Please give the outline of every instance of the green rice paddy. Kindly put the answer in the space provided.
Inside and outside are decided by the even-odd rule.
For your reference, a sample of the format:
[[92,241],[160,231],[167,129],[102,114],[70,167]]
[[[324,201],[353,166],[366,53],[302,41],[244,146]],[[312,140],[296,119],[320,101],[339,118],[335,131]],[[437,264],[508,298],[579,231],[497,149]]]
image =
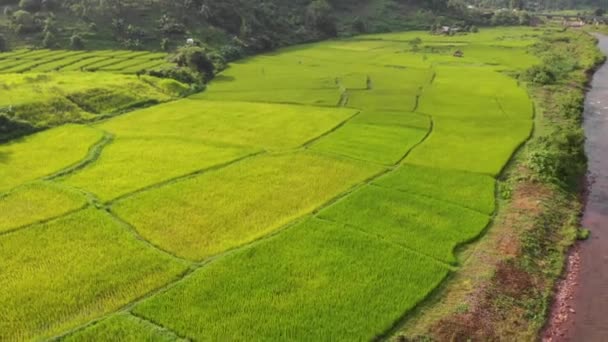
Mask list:
[[[456,249],[482,235],[495,211],[495,178],[531,132],[534,111],[525,87],[509,75],[539,62],[527,49],[545,33],[540,29],[502,28],[451,37],[412,32],[364,36],[292,47],[232,63],[204,92],[187,98],[142,109],[92,124],[66,125],[0,145],[0,213],[0,340],[136,341],[297,340],[370,340],[386,334],[460,266]],[[141,81],[120,73],[136,65],[163,63],[163,55],[138,52],[70,52],[43,50],[0,54],[0,72],[13,71],[0,77],[10,99],[0,98],[0,105],[69,102],[78,114],[96,116],[146,98],[163,102],[176,96],[161,89],[180,91],[182,85],[152,78]],[[423,42],[413,51],[411,41],[418,36]],[[464,53],[462,59],[452,56],[456,48]]]
[[[127,69],[137,63],[143,64],[152,62],[150,61],[163,62],[167,65],[169,64],[166,60],[167,54],[162,53],[123,51],[71,51],[32,50],[30,51],[22,51],[18,53],[0,53],[0,73],[52,71],[95,71],[101,69],[100,66],[106,66],[108,70],[120,73],[123,72],[130,73]],[[146,68],[142,68],[135,70],[138,71]]]

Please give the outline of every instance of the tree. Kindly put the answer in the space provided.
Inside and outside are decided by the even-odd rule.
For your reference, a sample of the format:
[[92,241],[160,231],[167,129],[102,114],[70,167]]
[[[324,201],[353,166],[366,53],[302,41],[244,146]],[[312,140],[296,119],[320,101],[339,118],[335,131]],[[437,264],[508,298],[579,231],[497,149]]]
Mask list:
[[43,42],[43,46],[46,48],[51,48],[55,47],[56,43],[56,41],[55,37],[51,31],[46,31],[46,32],[44,35]]
[[16,33],[24,33],[38,31],[39,28],[35,20],[33,15],[29,12],[24,10],[19,10],[13,13],[12,20],[12,24],[13,28]]
[[599,17],[604,16],[605,12],[605,10],[601,8],[599,8],[594,11],[594,15]]
[[4,16],[7,17],[11,17],[13,13],[13,9],[9,6],[5,6],[3,12]]
[[313,0],[308,6],[306,12],[306,20],[309,25],[315,28],[325,34],[331,36],[337,35],[337,31],[336,20],[332,13],[332,8],[330,4],[325,0]]
[[511,0],[510,3],[511,10],[512,9],[521,10],[525,7],[524,2],[523,0]]
[[75,50],[83,49],[84,47],[84,41],[80,35],[76,34],[74,34],[70,39],[70,45],[72,49],[77,49]]
[[21,0],[19,3],[19,7],[22,9],[32,12],[36,12],[40,10],[41,8],[41,1],[39,0]]
[[0,52],[5,52],[9,50],[8,43],[5,37],[1,34],[0,35]]
[[168,51],[169,49],[169,43],[170,43],[169,39],[165,38],[163,38],[160,44],[162,52],[163,51]]
[[356,17],[353,22],[352,24],[352,28],[354,32],[359,33],[365,33],[367,30],[367,26],[365,22],[362,18],[358,17]]

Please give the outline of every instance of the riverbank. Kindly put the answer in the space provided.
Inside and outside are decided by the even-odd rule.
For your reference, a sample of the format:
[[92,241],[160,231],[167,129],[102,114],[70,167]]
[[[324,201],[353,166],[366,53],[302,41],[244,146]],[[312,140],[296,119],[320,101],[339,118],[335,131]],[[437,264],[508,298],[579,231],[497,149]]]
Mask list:
[[[608,161],[605,157],[605,152],[608,147],[608,139],[606,135],[608,131],[608,65],[604,64],[594,75],[590,90],[587,95],[585,103],[584,127],[587,137],[585,147],[588,158],[589,170],[587,176],[586,188],[584,200],[585,204],[581,225],[591,230],[592,234],[590,239],[577,245],[573,250],[570,256],[571,263],[574,267],[569,268],[559,290],[552,317],[544,337],[545,341],[597,341],[605,339],[608,334],[608,319],[605,313],[605,308],[608,304],[608,255],[606,245],[608,237],[605,227],[608,223]],[[598,45],[603,54],[608,55],[608,35],[595,35],[598,39]]]
[[553,299],[555,284],[562,274],[567,253],[578,235],[581,206],[579,181],[586,170],[583,151],[584,137],[580,128],[583,109],[582,103],[590,72],[602,61],[594,38],[581,31],[569,31],[554,34],[536,45],[534,51],[544,58],[546,68],[563,67],[558,79],[547,84],[529,83],[529,92],[535,103],[536,111],[535,129],[532,137],[515,156],[503,175],[497,188],[499,199],[499,211],[485,238],[461,253],[462,266],[444,287],[424,305],[395,338],[399,340],[427,338],[440,341],[451,340],[536,340],[548,316]]

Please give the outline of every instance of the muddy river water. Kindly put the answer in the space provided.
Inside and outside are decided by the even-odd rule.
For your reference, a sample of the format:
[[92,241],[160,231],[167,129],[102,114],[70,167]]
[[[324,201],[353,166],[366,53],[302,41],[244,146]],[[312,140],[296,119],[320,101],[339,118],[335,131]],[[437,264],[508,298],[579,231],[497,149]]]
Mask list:
[[[589,160],[589,191],[583,219],[583,226],[591,230],[592,234],[590,239],[580,244],[578,251],[580,258],[580,266],[575,293],[572,299],[572,314],[564,340],[571,341],[608,341],[608,64],[604,64],[595,74],[592,83],[592,88],[587,95],[585,106],[585,117],[584,126],[587,138],[586,149]],[[608,55],[608,36],[598,36],[599,46],[603,53]]]

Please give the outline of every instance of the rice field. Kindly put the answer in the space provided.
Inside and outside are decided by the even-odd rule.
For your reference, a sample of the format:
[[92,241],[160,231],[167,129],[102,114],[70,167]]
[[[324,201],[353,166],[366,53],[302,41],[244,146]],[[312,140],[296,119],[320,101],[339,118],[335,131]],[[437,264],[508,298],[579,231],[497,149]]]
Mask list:
[[0,73],[46,72],[65,71],[96,71],[100,70],[121,73],[134,73],[148,68],[152,69],[161,66],[171,64],[166,60],[168,55],[164,53],[159,53],[140,51],[103,50],[89,51],[38,50],[27,50],[10,53],[0,53]]
[[[65,125],[0,145],[0,289],[0,340],[136,341],[299,340],[372,340],[387,334],[461,265],[458,250],[483,234],[491,222],[496,208],[496,179],[514,152],[531,134],[534,111],[525,86],[509,76],[539,62],[528,50],[545,32],[531,28],[500,28],[451,37],[415,32],[368,35],[292,47],[234,62],[211,83],[205,92],[88,124]],[[167,101],[188,88],[183,84],[152,78],[139,80],[121,73],[139,66],[165,63],[163,54],[123,51],[72,52],[43,50],[0,54],[0,69],[18,73],[1,74],[8,97],[0,97],[0,104],[71,103],[73,115],[100,115],[145,100]],[[420,48],[412,49],[411,40],[421,38]],[[456,48],[464,53],[462,59],[452,56]]]

